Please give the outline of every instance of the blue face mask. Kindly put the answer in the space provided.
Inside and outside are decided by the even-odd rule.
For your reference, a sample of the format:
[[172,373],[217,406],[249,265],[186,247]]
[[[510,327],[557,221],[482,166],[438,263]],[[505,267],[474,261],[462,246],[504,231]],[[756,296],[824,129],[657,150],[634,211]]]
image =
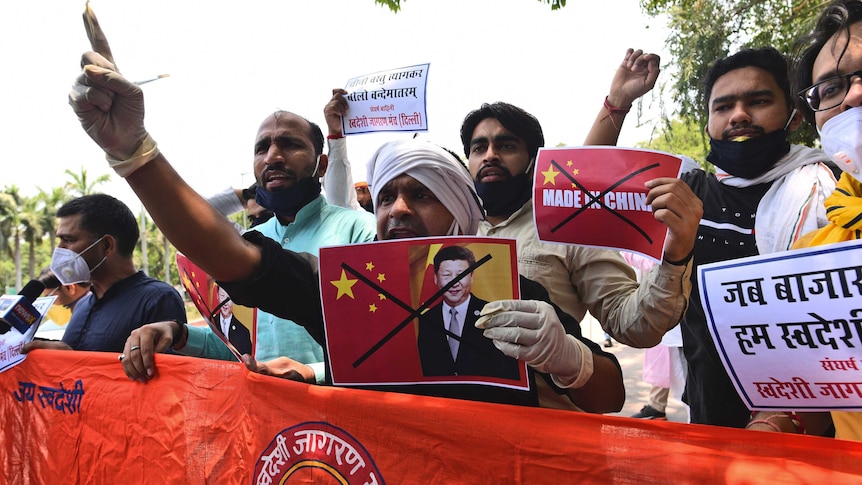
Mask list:
[[[273,212],[278,216],[285,217],[294,217],[299,210],[319,196],[321,192],[321,185],[318,177],[315,175],[299,181],[289,188],[277,191],[268,191],[262,187],[266,184],[260,183],[256,191],[255,201],[264,208]],[[318,156],[317,163],[313,172],[315,174],[317,173],[320,157]]]

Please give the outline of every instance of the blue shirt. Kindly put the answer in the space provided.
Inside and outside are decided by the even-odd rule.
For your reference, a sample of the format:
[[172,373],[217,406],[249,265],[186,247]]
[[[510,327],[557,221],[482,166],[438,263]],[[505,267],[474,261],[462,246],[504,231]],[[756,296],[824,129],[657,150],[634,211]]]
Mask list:
[[117,352],[122,352],[127,339],[133,330],[149,323],[168,320],[186,321],[185,305],[178,292],[168,284],[149,277],[140,270],[134,275],[114,283],[100,299],[92,292],[78,301],[62,339],[75,350]]
[[[283,248],[298,252],[305,252],[317,256],[320,247],[372,241],[376,234],[376,223],[373,215],[363,210],[352,210],[328,204],[321,195],[301,209],[291,223],[283,225],[274,217],[266,222],[251,229],[279,243]],[[257,325],[255,359],[261,361],[267,361],[280,356],[285,356],[305,364],[319,363],[323,361],[322,347],[300,326],[293,322],[259,310],[257,316]],[[231,352],[208,327],[189,327],[188,342],[180,352],[184,354],[224,360],[235,360]],[[316,371],[321,377],[323,369],[321,365]],[[307,303],[319,305],[319,300]]]

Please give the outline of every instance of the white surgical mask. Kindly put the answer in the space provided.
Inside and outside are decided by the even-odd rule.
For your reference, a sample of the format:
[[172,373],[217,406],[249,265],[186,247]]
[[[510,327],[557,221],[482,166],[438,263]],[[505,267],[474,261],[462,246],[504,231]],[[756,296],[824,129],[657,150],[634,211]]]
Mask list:
[[859,181],[862,181],[862,108],[858,107],[846,111],[828,120],[819,131],[823,148],[826,154],[843,170]]
[[84,282],[89,282],[91,273],[101,265],[106,259],[106,255],[92,270],[82,256],[86,252],[102,240],[106,236],[102,236],[86,248],[80,254],[68,249],[57,247],[53,253],[50,268],[62,285],[71,285]]

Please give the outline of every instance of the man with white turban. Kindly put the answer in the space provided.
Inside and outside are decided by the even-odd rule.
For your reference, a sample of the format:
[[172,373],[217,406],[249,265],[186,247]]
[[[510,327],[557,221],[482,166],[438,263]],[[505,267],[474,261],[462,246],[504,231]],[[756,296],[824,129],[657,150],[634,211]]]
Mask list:
[[[219,282],[236,303],[259,308],[302,325],[319,343],[324,343],[322,310],[316,257],[283,249],[279,243],[253,230],[241,235],[176,173],[144,127],[142,89],[119,74],[113,64],[99,53],[87,52],[82,58],[83,71],[70,92],[70,102],[87,134],[105,151],[110,164],[130,184],[166,237],[185,255]],[[476,324],[504,354],[524,360],[531,367],[530,377],[536,385],[529,391],[473,384],[405,386],[403,391],[528,405],[562,406],[560,396],[564,396],[568,408],[597,412],[618,412],[624,401],[624,389],[618,361],[581,336],[577,321],[548,303],[547,293],[538,284],[524,280],[521,294],[541,301],[506,300],[487,304]],[[385,143],[369,164],[368,182],[373,192],[379,239],[456,234],[474,234],[482,217],[481,205],[465,168],[445,151],[420,141]],[[133,333],[126,342],[121,363],[130,378],[144,383],[155,375],[154,353],[184,344],[189,329],[178,322],[158,322]]]
[[[372,156],[367,166],[367,179],[372,195],[375,212],[378,216],[378,234],[381,239],[428,236],[430,227],[420,231],[408,230],[409,226],[390,220],[381,220],[381,212],[390,210],[390,191],[408,179],[421,186],[442,204],[448,214],[440,214],[438,218],[429,217],[429,222],[442,229],[433,230],[433,234],[456,235],[475,235],[485,215],[466,168],[455,160],[447,151],[427,141],[403,140],[385,143]],[[450,220],[446,230],[441,228]],[[385,221],[386,227],[380,226]]]

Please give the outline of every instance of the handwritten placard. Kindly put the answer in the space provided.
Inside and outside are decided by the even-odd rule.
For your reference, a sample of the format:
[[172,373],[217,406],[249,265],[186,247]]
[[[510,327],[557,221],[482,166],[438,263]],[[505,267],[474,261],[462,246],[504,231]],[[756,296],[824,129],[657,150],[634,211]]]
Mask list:
[[430,64],[422,64],[364,75],[350,79],[345,88],[349,93],[346,97],[348,104],[348,110],[342,118],[342,130],[345,135],[374,132],[399,131],[427,131],[428,127],[426,97],[427,77]]

